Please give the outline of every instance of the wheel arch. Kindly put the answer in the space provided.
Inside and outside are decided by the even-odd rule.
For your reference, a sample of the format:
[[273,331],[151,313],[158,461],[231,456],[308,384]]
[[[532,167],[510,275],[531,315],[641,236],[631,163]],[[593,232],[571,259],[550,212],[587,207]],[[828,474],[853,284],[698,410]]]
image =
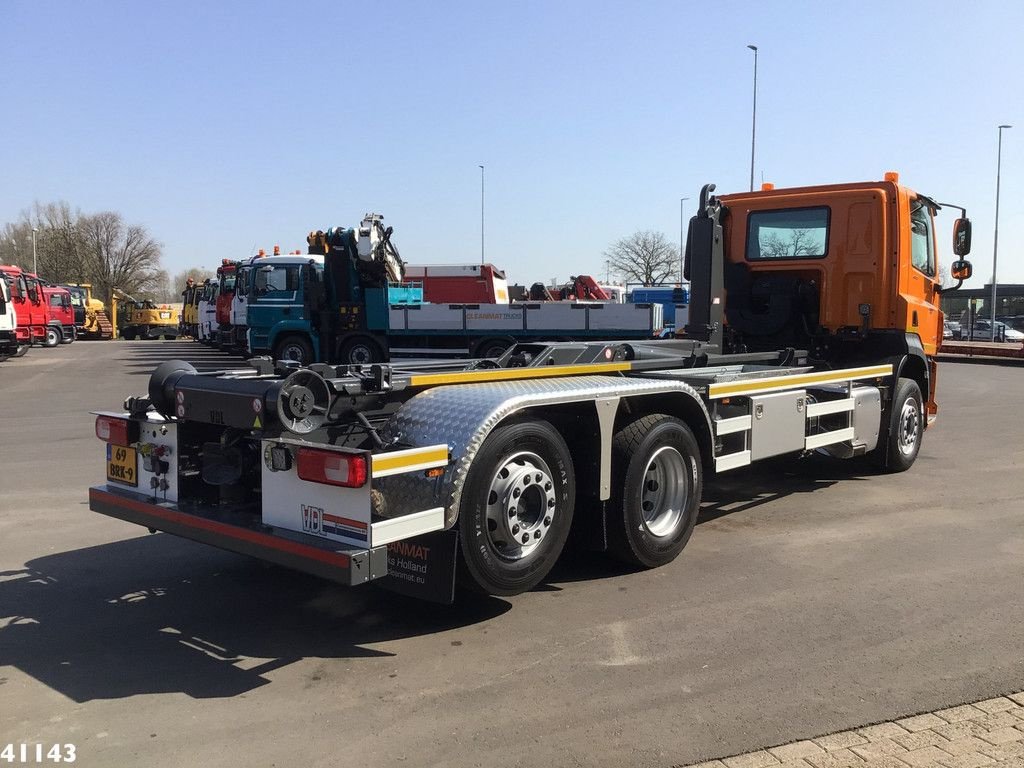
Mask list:
[[[432,497],[437,505],[445,508],[447,529],[455,525],[466,475],[481,446],[496,427],[518,420],[541,418],[552,423],[569,445],[577,480],[578,505],[589,496],[598,506],[611,495],[611,439],[620,420],[644,413],[666,413],[682,419],[693,431],[706,461],[711,459],[711,419],[697,391],[682,382],[589,376],[498,384],[444,385],[422,392],[405,403],[382,430],[383,438],[409,448],[448,443],[451,461],[443,477],[438,480],[397,475],[379,481],[389,496],[400,500]],[[406,513],[402,500],[388,516]]]

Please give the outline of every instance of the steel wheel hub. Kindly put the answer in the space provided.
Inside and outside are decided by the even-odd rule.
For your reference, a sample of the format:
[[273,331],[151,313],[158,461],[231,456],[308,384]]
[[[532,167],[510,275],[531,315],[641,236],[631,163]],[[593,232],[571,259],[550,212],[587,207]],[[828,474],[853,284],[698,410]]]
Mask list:
[[686,461],[677,449],[671,446],[664,446],[656,451],[650,458],[644,471],[640,496],[643,525],[652,536],[659,537],[669,536],[674,533],[683,517],[689,494],[688,478],[689,476]]
[[551,471],[545,461],[533,452],[519,452],[504,460],[490,484],[487,501],[487,537],[492,550],[504,559],[515,560],[523,558],[536,548],[548,533],[558,511],[555,486]]
[[912,400],[908,400],[903,403],[899,419],[898,430],[898,443],[900,451],[905,455],[910,455],[916,446],[920,427],[920,414],[917,405]]

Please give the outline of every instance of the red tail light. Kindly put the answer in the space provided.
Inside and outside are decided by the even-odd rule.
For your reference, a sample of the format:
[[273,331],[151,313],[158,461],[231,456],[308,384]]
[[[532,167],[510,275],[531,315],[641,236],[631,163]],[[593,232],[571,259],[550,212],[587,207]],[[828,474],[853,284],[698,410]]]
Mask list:
[[367,457],[363,454],[352,454],[318,450],[307,448],[299,448],[296,457],[296,465],[299,478],[307,481],[344,487],[357,488],[366,484],[368,473]]
[[137,429],[132,429],[133,424],[127,419],[108,416],[98,416],[95,425],[95,433],[98,438],[108,443],[120,446],[128,446],[133,442],[132,435],[133,430],[137,438]]

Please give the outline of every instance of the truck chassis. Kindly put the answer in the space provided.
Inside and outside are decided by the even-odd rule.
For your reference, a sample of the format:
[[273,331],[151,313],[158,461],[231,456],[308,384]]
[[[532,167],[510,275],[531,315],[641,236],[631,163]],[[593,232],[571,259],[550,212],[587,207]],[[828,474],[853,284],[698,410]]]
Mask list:
[[152,375],[148,395],[126,401],[127,413],[98,413],[96,434],[107,442],[107,483],[90,489],[91,510],[351,585],[377,580],[398,591],[443,601],[453,600],[457,559],[466,584],[485,592],[509,595],[531,588],[546,575],[574,527],[589,545],[650,568],[676,558],[693,531],[705,472],[721,473],[770,457],[824,451],[845,459],[871,453],[901,470],[914,462],[926,422],[921,392],[914,382],[895,379],[891,362],[834,370],[812,366],[800,350],[717,356],[699,341],[519,344],[499,359],[360,366],[297,365],[256,357],[250,369],[200,374],[181,360],[162,364]]

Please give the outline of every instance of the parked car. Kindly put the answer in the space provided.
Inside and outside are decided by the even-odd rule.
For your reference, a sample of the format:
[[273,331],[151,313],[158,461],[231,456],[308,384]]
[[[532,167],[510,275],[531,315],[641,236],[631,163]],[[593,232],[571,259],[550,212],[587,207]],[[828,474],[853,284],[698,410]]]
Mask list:
[[950,320],[945,320],[943,330],[943,339],[950,339],[950,340],[959,338],[961,328],[960,323]]
[[[961,326],[959,337],[961,340],[978,341],[992,341],[992,325],[990,320],[978,318],[973,323],[973,334],[970,326]],[[1019,343],[1024,342],[1024,333],[1008,326],[1007,324],[1001,321],[996,321],[995,341],[1000,342]]]

